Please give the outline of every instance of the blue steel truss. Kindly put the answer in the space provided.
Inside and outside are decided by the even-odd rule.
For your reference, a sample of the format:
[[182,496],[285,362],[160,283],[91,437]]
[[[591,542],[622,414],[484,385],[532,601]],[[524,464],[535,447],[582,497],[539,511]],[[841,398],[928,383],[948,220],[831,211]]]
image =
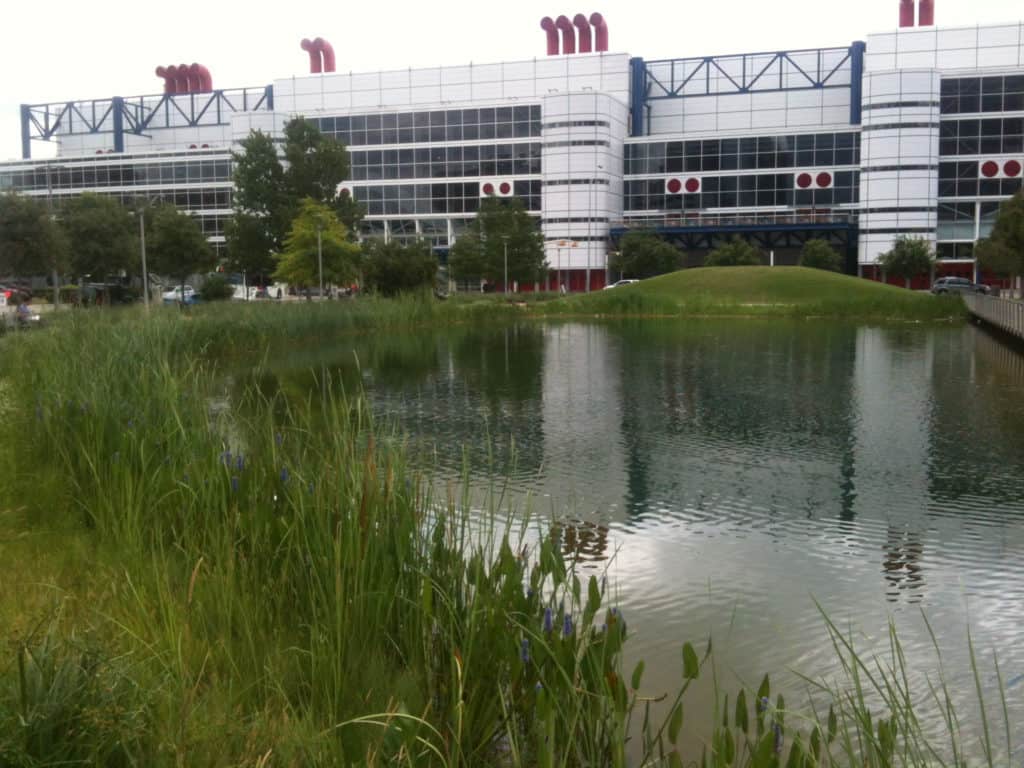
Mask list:
[[31,158],[31,140],[49,141],[55,136],[113,133],[115,152],[124,152],[124,134],[143,136],[149,131],[172,128],[226,125],[234,112],[273,111],[273,87],[269,85],[261,88],[245,88],[186,94],[161,94],[126,98],[120,97],[82,101],[61,102],[21,106],[22,139],[22,155],[25,160]]
[[743,94],[841,88],[851,90],[850,124],[860,124],[861,81],[863,74],[864,42],[856,41],[848,47],[808,49],[645,61],[640,57],[631,59],[631,88],[632,136],[644,135],[645,107],[650,101],[670,99]]
[[647,99],[657,99],[757,92],[798,90],[828,88],[848,88],[850,84],[849,71],[852,52],[850,48],[831,48],[702,57],[645,62]]

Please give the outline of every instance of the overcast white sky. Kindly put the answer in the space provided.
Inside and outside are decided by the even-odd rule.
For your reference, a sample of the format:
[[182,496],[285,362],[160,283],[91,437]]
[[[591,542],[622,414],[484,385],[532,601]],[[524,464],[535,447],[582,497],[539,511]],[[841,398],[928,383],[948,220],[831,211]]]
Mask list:
[[[0,158],[20,158],[19,104],[159,93],[163,82],[154,75],[156,65],[198,61],[211,69],[215,88],[267,85],[277,78],[308,72],[307,54],[298,47],[301,38],[321,36],[333,43],[340,72],[523,59],[545,55],[545,38],[538,21],[545,15],[603,12],[609,27],[610,49],[650,59],[840,45],[897,27],[898,0],[697,0],[673,2],[648,0],[592,0],[585,4],[537,0],[457,2],[315,2],[311,0],[212,0],[202,3],[158,3],[135,0],[51,0],[47,2],[8,2],[0,14]],[[936,0],[936,20],[941,27],[1024,20],[1022,0]],[[46,144],[34,142],[33,155],[48,155]]]

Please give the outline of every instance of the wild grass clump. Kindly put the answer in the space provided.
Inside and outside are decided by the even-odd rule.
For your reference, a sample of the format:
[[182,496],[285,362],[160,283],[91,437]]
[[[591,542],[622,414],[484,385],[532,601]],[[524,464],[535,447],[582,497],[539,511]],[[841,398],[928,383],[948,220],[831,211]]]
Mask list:
[[[628,624],[598,574],[583,580],[566,559],[557,532],[531,529],[527,515],[511,520],[492,501],[474,512],[465,483],[437,491],[424,470],[407,464],[400,437],[375,422],[361,397],[322,377],[307,398],[266,397],[253,388],[227,399],[210,350],[230,347],[214,333],[219,316],[230,334],[266,343],[329,328],[383,327],[372,316],[312,307],[278,314],[279,326],[256,312],[134,315],[87,314],[3,342],[4,421],[18,440],[0,443],[0,510],[18,509],[0,517],[0,552],[8,566],[0,592],[0,624],[7,634],[0,658],[0,765],[187,765],[644,766],[693,764],[739,768],[968,765],[968,753],[999,760],[985,727],[984,750],[962,736],[949,697],[913,698],[898,647],[892,665],[863,660],[833,627],[837,655],[847,676],[837,682],[811,681],[807,705],[790,709],[764,685],[733,700],[715,696],[716,728],[702,741],[682,742],[683,702],[694,681],[714,670],[710,644],[702,654],[683,643],[679,677],[645,683],[642,663],[629,673],[622,667]],[[403,328],[435,311],[400,305],[379,321]],[[921,705],[934,704],[948,721],[940,743],[926,734]],[[30,545],[37,533],[46,531],[48,547]],[[88,538],[92,547],[63,546],[66,541]]]

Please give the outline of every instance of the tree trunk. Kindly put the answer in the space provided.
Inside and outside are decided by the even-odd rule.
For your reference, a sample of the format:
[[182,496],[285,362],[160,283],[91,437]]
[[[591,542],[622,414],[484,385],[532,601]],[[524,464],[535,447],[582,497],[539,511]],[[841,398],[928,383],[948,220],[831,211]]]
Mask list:
[[59,297],[60,291],[59,276],[55,266],[52,272],[53,288],[53,300],[54,310],[55,312],[59,303]]

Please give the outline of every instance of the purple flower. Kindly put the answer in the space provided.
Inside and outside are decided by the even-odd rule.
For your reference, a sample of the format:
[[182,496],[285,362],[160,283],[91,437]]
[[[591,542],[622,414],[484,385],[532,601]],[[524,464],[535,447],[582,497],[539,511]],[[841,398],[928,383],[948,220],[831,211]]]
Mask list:
[[239,454],[236,458],[236,468],[238,472],[244,471],[245,465],[245,460],[243,455]]
[[571,618],[569,614],[565,614],[563,618],[563,624],[562,631],[563,637],[569,637],[573,632],[573,623]]
[[543,685],[538,681],[535,685],[535,691],[538,693],[542,691],[543,689]]
[[280,447],[282,445],[283,441],[283,437],[281,433],[276,433],[275,436],[275,444]]
[[546,608],[544,613],[543,624],[543,628],[544,632],[550,634],[553,628],[552,612],[550,608]]
[[314,484],[311,480],[308,485],[308,491],[311,496],[314,492]]
[[229,467],[232,459],[232,455],[230,451],[225,451],[221,453],[220,458],[225,467]]
[[527,599],[531,599],[535,596],[535,592],[532,588],[528,588],[526,594]]
[[758,703],[758,712],[762,712],[766,711],[769,705],[769,699],[766,697],[762,697]]
[[239,481],[238,477],[231,477],[231,483],[232,491],[237,493],[239,489]]
[[524,664],[529,663],[530,659],[529,644],[529,640],[525,638],[521,640],[520,657]]
[[281,483],[287,483],[290,477],[289,471],[288,471],[287,467],[282,467],[280,474],[280,479]]
[[774,746],[774,750],[776,754],[781,753],[783,745],[783,734],[781,726],[777,722],[773,722]]

